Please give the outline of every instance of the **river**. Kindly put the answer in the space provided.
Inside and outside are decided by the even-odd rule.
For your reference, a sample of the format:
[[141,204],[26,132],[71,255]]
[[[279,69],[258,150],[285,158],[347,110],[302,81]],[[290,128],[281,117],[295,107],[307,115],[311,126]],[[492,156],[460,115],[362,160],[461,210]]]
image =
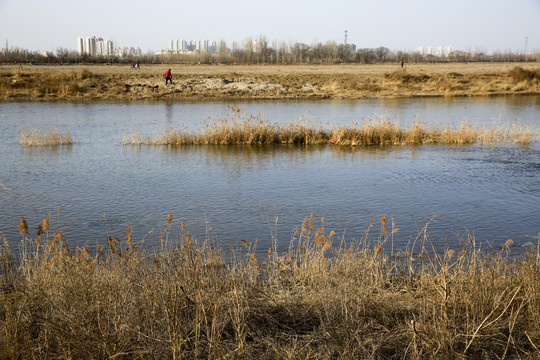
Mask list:
[[[136,242],[144,239],[146,247],[156,246],[170,210],[173,216],[173,230],[169,235],[171,241],[179,239],[181,220],[196,238],[224,248],[257,241],[257,252],[265,252],[275,241],[280,251],[287,249],[303,219],[313,214],[316,227],[320,227],[322,217],[327,231],[335,230],[334,245],[363,238],[372,219],[374,224],[367,237],[375,242],[380,238],[380,217],[388,214],[388,230],[399,228],[389,240],[395,249],[412,248],[418,233],[426,224],[437,246],[458,247],[463,234],[474,233],[477,243],[500,245],[511,238],[515,245],[536,244],[540,228],[540,146],[536,140],[526,147],[512,144],[457,146],[399,146],[358,148],[322,146],[195,146],[176,148],[156,146],[126,146],[122,144],[123,135],[133,130],[152,135],[169,127],[201,128],[205,121],[218,119],[230,103],[101,102],[97,103],[0,103],[0,183],[12,191],[0,190],[0,230],[12,248],[17,248],[21,239],[17,226],[21,213],[27,219],[32,238],[40,221],[50,213],[53,227],[62,228],[71,247],[104,243],[108,235],[121,237],[131,223]],[[431,125],[456,124],[464,120],[474,124],[527,125],[534,131],[540,130],[540,96],[468,98],[451,99],[441,98],[299,102],[289,101],[241,102],[235,104],[249,114],[257,114],[272,123],[303,121],[331,126],[347,125],[366,118],[383,117],[406,126],[415,120]],[[24,147],[19,145],[19,131],[29,127],[70,131],[74,145],[55,147]]]

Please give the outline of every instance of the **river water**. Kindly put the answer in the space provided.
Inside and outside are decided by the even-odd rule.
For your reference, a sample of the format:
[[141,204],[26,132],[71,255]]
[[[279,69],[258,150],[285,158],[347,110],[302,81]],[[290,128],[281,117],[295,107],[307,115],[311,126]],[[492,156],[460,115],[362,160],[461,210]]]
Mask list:
[[[159,245],[158,233],[165,225],[169,210],[173,216],[173,230],[169,235],[171,240],[179,239],[180,220],[199,240],[207,240],[224,248],[258,240],[257,251],[265,252],[274,240],[281,251],[287,249],[303,219],[313,214],[315,226],[320,227],[322,217],[327,231],[335,230],[334,243],[362,239],[372,219],[375,225],[369,230],[369,239],[379,239],[381,214],[388,214],[388,230],[399,228],[392,238],[393,247],[401,249],[412,246],[419,230],[429,222],[428,231],[438,246],[458,247],[460,235],[474,232],[477,243],[503,244],[509,238],[517,245],[537,243],[540,230],[540,147],[537,141],[527,147],[511,144],[459,146],[379,147],[356,148],[323,146],[192,146],[176,148],[157,146],[122,146],[123,135],[133,130],[146,134],[158,133],[171,126],[198,129],[227,111],[227,103],[166,103],[160,102],[102,103],[0,103],[0,183],[12,191],[0,190],[0,232],[15,249],[22,240],[17,227],[21,213],[26,217],[32,237],[40,221],[50,213],[53,225],[62,229],[72,247],[106,242],[107,235],[121,236],[131,223],[135,240],[145,239],[145,245],[151,247]],[[304,102],[279,101],[235,103],[249,114],[257,114],[272,123],[299,121],[329,125],[347,125],[365,118],[383,117],[406,126],[415,119],[428,124],[458,124],[464,119],[474,124],[527,125],[534,131],[540,130],[540,96],[447,99],[443,98]],[[25,147],[18,145],[19,131],[29,127],[67,131],[73,135],[74,145],[55,147]]]

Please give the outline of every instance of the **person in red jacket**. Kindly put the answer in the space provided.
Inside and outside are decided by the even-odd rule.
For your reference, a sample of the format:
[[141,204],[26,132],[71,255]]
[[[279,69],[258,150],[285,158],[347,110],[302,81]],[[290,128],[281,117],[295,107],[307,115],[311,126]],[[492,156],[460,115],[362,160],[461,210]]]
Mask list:
[[169,69],[165,72],[166,86],[170,80],[171,85],[172,84],[173,84],[172,80],[172,76],[171,69]]

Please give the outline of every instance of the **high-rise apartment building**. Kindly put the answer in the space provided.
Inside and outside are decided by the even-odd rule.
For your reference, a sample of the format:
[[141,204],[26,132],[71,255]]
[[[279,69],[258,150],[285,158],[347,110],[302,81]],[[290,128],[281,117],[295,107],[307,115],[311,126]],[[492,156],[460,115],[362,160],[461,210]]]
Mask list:
[[84,52],[84,38],[80,37],[78,37],[77,40],[77,51],[79,54],[83,54]]
[[239,42],[234,41],[233,42],[228,45],[230,46],[228,46],[230,50],[235,51],[239,50],[240,48],[239,44],[237,43]]
[[100,37],[92,36],[94,37],[81,37],[77,38],[77,50],[80,55],[84,54],[92,56],[108,56],[114,54],[113,42],[109,40],[105,41]]

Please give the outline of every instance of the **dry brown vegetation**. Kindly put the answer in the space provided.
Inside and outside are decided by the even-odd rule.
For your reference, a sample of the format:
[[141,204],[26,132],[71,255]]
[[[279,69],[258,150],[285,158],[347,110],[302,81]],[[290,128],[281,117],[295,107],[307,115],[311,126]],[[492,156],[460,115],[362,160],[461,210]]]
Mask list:
[[426,225],[405,251],[392,254],[390,243],[399,233],[384,214],[378,227],[372,220],[362,239],[350,243],[335,241],[333,232],[326,230],[323,219],[306,218],[297,231],[286,254],[278,254],[274,245],[262,256],[255,245],[242,241],[225,253],[193,238],[184,225],[169,214],[159,234],[154,233],[159,249],[149,250],[132,236],[131,225],[120,238],[109,235],[106,243],[70,248],[61,229],[54,229],[55,220],[49,216],[39,223],[37,235],[30,235],[28,225],[22,215],[19,225],[23,247],[21,259],[15,262],[5,241],[0,256],[0,351],[3,359],[66,358],[79,359],[152,359],[209,358],[312,359],[536,358],[540,350],[540,242],[529,247],[524,255],[515,257],[511,255],[512,240],[495,247],[481,249],[471,234],[459,240],[460,248],[436,248]]
[[517,82],[528,81],[534,81],[540,79],[540,69],[536,68],[537,69],[525,69],[521,67],[515,67],[509,72],[509,76],[515,81]]
[[304,122],[294,122],[283,125],[269,123],[263,120],[260,114],[256,115],[246,114],[240,107],[228,106],[229,111],[213,122],[208,121],[198,133],[181,128],[176,129],[170,128],[153,135],[146,135],[134,130],[123,136],[123,145],[170,145],[174,146],[187,145],[241,145],[286,144],[315,145],[323,144],[355,146],[386,145],[421,145],[426,144],[459,145],[472,144],[477,142],[491,144],[498,142],[510,142],[528,146],[532,140],[540,138],[540,134],[533,132],[527,127],[513,126],[509,129],[494,125],[488,128],[484,125],[473,127],[470,123],[462,122],[458,128],[448,125],[441,128],[429,127],[416,121],[404,130],[396,123],[386,119],[363,119],[361,123],[355,123],[350,126],[336,126],[326,129],[321,126],[309,125]]
[[[446,63],[442,64],[407,64],[404,70],[396,64],[366,65],[309,65],[283,66],[262,65],[245,66],[223,65],[142,65],[141,70],[133,70],[129,65],[80,65],[60,66],[4,65],[0,67],[0,100],[49,100],[53,99],[76,100],[141,100],[172,99],[176,100],[241,99],[355,99],[379,97],[424,96],[472,96],[530,94],[540,94],[540,70],[536,64],[482,63]],[[172,69],[174,85],[165,86],[163,73],[168,68]]]
[[68,131],[60,132],[56,129],[52,128],[47,130],[41,130],[37,128],[28,128],[20,131],[19,136],[19,141],[20,145],[25,146],[47,146],[70,145],[73,143],[71,133]]

